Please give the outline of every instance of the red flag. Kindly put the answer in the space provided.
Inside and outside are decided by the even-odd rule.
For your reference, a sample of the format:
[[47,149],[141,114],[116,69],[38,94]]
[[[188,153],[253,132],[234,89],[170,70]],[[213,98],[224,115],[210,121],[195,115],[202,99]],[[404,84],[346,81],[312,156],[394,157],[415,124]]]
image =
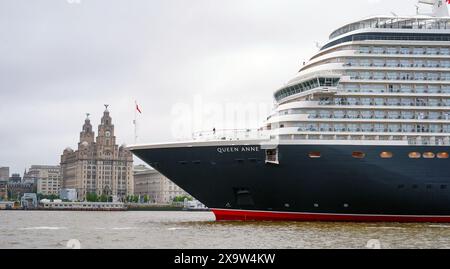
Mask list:
[[447,3],[450,4],[450,0],[447,0]]
[[[136,102],[136,109],[141,115],[142,113],[142,112],[138,104]],[[450,1],[450,0],[447,0],[449,1]]]

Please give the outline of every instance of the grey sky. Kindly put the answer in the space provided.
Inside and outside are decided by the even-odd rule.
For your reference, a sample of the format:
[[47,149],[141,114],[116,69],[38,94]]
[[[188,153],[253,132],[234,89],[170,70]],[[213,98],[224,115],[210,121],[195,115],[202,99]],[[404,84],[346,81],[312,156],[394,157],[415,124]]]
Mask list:
[[138,100],[144,112],[140,119],[140,142],[171,141],[172,107],[178,103],[193,104],[193,96],[201,96],[204,102],[212,102],[220,104],[250,102],[271,104],[273,92],[295,74],[302,62],[316,51],[315,42],[324,43],[331,31],[345,23],[371,15],[388,14],[393,11],[399,14],[411,14],[415,13],[414,0],[344,0],[338,1],[270,0],[16,0],[0,0],[0,166],[11,166],[12,172],[21,172],[32,164],[58,164],[63,148],[76,146],[86,112],[90,112],[93,125],[96,129],[105,104],[109,104],[119,142],[133,144],[134,100]]

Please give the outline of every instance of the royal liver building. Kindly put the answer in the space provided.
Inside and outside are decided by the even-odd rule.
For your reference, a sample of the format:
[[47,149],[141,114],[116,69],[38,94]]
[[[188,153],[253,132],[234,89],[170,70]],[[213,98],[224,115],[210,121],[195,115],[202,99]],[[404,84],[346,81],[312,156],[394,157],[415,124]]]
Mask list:
[[128,195],[133,194],[133,158],[131,153],[122,146],[119,147],[116,143],[116,138],[114,134],[114,127],[107,105],[98,128],[98,135],[96,139],[90,122],[89,115],[85,120],[78,145],[78,149],[75,151],[70,148],[65,149],[61,159],[62,178],[63,182],[63,188],[76,189],[77,191],[79,200],[84,200],[87,193],[95,193],[98,195],[104,195],[116,197],[122,199]]

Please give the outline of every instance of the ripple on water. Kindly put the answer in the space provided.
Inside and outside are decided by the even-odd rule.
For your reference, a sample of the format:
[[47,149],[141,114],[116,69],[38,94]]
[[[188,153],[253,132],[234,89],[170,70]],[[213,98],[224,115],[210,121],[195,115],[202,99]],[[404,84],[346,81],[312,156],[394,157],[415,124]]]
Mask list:
[[65,230],[69,228],[65,227],[49,227],[43,226],[41,227],[31,227],[23,228],[19,228],[19,230]]
[[[116,212],[112,213],[98,212],[24,212],[4,212],[1,217],[7,221],[0,222],[0,228],[5,240],[0,240],[0,248],[66,248],[65,242],[70,238],[79,240],[82,247],[97,248],[234,248],[242,249],[252,248],[365,248],[369,239],[379,239],[383,248],[448,248],[450,244],[450,225],[440,224],[360,223],[256,222],[214,222],[214,214],[193,212]],[[16,227],[24,222],[27,227]]]

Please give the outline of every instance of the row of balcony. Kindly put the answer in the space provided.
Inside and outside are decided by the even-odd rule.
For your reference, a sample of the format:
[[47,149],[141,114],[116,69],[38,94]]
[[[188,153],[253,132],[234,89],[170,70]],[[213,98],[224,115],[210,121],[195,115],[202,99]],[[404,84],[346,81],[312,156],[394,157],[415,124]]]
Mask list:
[[429,76],[421,76],[407,75],[403,76],[395,75],[390,76],[388,75],[382,75],[378,76],[374,75],[350,75],[350,79],[355,80],[387,80],[408,81],[450,81],[450,75],[445,74],[447,75],[440,75],[442,76],[437,75],[428,77]]
[[343,65],[345,67],[377,67],[381,68],[385,67],[390,68],[450,68],[450,61],[446,61],[441,63],[405,63],[385,63],[379,62],[371,63],[363,62],[359,61],[361,62],[348,62]]
[[450,50],[448,47],[444,48],[445,47],[437,48],[421,48],[413,47],[415,48],[395,47],[360,47],[357,53],[364,54],[377,54],[398,55],[396,54],[403,55],[435,55],[450,56]]
[[[338,125],[316,125],[312,124],[298,127],[298,132],[340,132],[347,133],[345,132],[358,133],[360,132],[365,133],[437,133],[446,134],[450,133],[450,125],[445,125],[445,128],[441,125],[412,125],[408,124],[398,125],[392,125],[374,124],[376,125],[364,124],[360,125],[354,124],[352,126]],[[280,125],[280,129],[285,128],[284,125]]]
[[350,84],[339,88],[350,93],[391,93],[412,94],[410,93],[417,94],[450,94],[450,87],[433,87],[429,86],[428,88],[424,87],[416,87],[406,88],[393,87],[393,85],[386,87],[379,87],[375,86],[355,85]]
[[450,99],[444,98],[428,98],[430,99],[422,98],[413,99],[405,98],[400,99],[390,98],[385,99],[383,98],[334,98],[336,99],[325,100],[323,99],[318,102],[319,105],[324,106],[395,106],[418,107],[445,107],[450,106]]

